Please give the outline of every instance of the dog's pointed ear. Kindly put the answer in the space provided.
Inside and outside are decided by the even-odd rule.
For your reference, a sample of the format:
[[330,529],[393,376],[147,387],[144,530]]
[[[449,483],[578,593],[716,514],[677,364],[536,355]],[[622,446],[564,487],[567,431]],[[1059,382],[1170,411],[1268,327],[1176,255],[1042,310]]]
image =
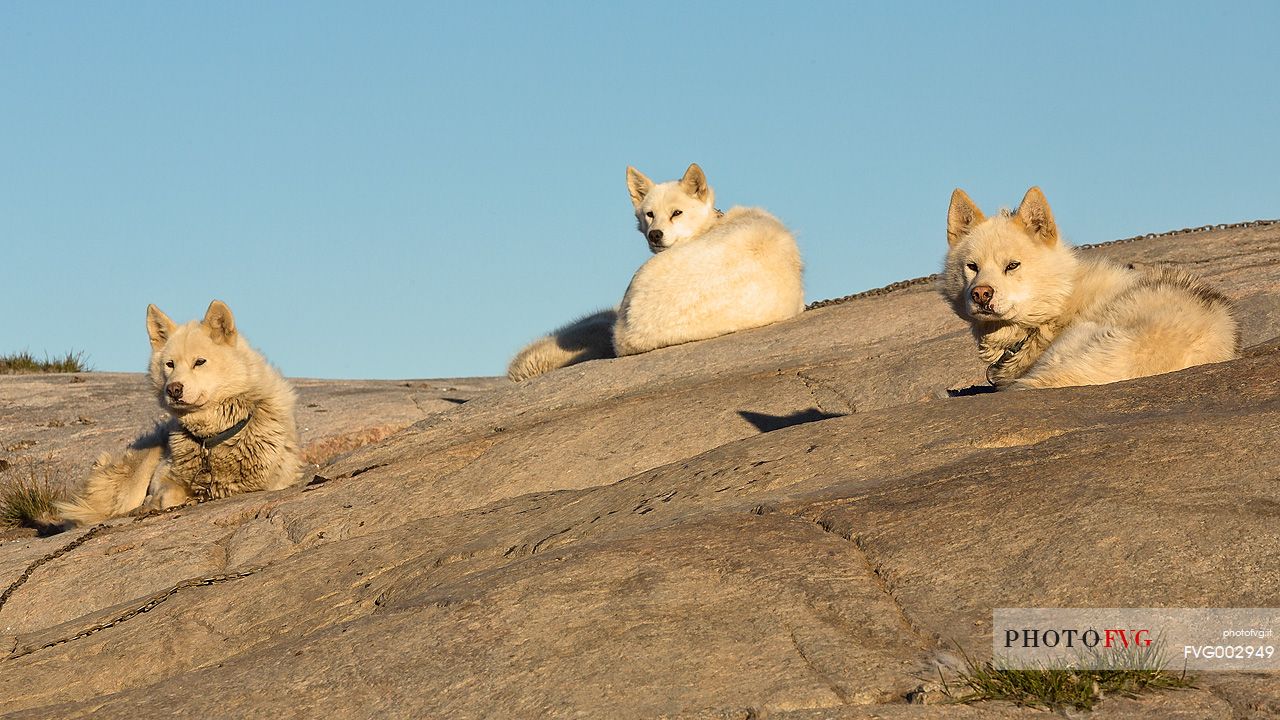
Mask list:
[[975,226],[985,220],[983,213],[962,189],[956,188],[951,197],[948,215],[947,236],[949,245],[953,245]]
[[157,351],[165,344],[176,328],[176,324],[154,304],[149,304],[147,310],[147,330],[152,348]]
[[1019,205],[1016,215],[1029,232],[1044,244],[1052,246],[1058,242],[1058,232],[1048,203],[1040,188],[1032,186],[1027,192]]
[[631,199],[634,207],[638,208],[643,201],[644,197],[649,193],[654,184],[651,180],[642,173],[629,165],[627,168],[627,183]]
[[707,201],[710,195],[710,190],[704,172],[696,163],[691,163],[679,183],[683,191],[699,200]]
[[215,341],[229,344],[234,338],[236,331],[233,314],[226,304],[218,300],[213,300],[209,306],[202,322],[210,331]]

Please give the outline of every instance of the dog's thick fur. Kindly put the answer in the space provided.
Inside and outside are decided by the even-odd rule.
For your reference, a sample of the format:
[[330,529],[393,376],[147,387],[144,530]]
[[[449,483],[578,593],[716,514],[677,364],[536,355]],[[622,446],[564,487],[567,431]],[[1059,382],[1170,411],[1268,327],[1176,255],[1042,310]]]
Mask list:
[[618,313],[613,308],[597,312],[574,321],[533,342],[518,353],[508,366],[508,378],[518,381],[537,376],[555,369],[591,360],[615,357],[612,342],[613,326]]
[[[100,456],[80,494],[57,506],[64,520],[81,524],[94,523],[141,508],[159,509],[251,491],[280,489],[298,482],[300,471],[299,446],[294,415],[295,395],[286,380],[237,333],[232,313],[224,303],[213,300],[203,320],[178,326],[154,305],[148,307],[147,327],[152,349],[149,372],[160,402],[171,414],[170,419],[133,443],[121,456]],[[209,441],[247,420],[237,433],[216,444]]]
[[[692,163],[680,180],[657,184],[632,167],[627,167],[627,183],[640,230],[654,256],[637,270],[617,310],[603,311],[565,327],[525,348],[512,362],[508,374],[516,381],[573,363],[596,358],[630,355],[770,324],[799,314],[804,308],[801,258],[793,236],[777,219],[763,209],[736,207],[722,214],[715,209],[713,191],[700,167]],[[612,332],[607,336],[600,331],[608,325]]]
[[774,216],[759,208],[734,207],[722,215],[714,209],[714,193],[700,168],[693,163],[680,180],[656,185],[638,171],[628,167],[628,184],[639,225],[655,255],[636,272],[619,308],[613,336],[615,352],[622,356],[763,326],[795,316],[804,310],[801,257],[793,236]]
[[1048,203],[1038,187],[1029,189],[1017,210],[987,218],[961,189],[953,193],[948,216],[948,250],[940,290],[960,317],[970,322],[991,382],[999,389],[1022,389],[1101,384],[1180,370],[1191,366],[1228,360],[1239,354],[1239,333],[1231,302],[1197,278],[1177,270],[1136,271],[1100,258],[1083,260],[1060,237]]

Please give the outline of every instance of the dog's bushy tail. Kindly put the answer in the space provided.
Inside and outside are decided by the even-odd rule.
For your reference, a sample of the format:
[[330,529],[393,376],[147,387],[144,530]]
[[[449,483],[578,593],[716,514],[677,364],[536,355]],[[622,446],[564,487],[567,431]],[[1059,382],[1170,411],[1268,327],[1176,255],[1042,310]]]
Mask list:
[[508,366],[508,377],[514,381],[528,379],[562,367],[590,360],[615,357],[612,336],[617,314],[616,309],[608,309],[586,316],[564,326],[530,344],[518,353]]
[[106,452],[98,458],[83,488],[68,499],[54,504],[63,520],[82,525],[95,523],[130,512],[143,504],[153,475],[164,457],[167,431],[158,426],[152,433],[139,439],[122,454],[114,456]]

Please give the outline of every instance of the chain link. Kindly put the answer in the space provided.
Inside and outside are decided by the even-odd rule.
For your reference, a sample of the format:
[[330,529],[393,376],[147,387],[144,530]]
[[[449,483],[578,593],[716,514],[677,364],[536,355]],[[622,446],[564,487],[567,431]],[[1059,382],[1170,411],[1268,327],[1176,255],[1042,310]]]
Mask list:
[[[1102,243],[1089,244],[1076,246],[1080,249],[1086,249],[1130,243],[1142,240],[1147,240],[1205,232],[1280,225],[1280,219],[1265,219],[1228,224],[1226,223],[1174,230],[1161,233],[1149,233]],[[807,305],[805,310],[812,310],[864,298],[885,295],[904,288],[927,284],[934,281],[938,277],[936,274],[897,282],[881,287],[838,298],[816,301]]]
[[16,647],[6,659],[13,660],[55,646],[81,639],[129,620],[138,615],[149,612],[182,590],[202,586],[209,586],[249,576],[261,571],[264,567],[254,567],[239,572],[219,574],[185,580],[163,591],[153,594],[140,604],[109,619],[92,625],[72,635],[40,644],[27,647]]
[[[32,562],[17,579],[10,584],[0,595],[0,611],[17,589],[26,583],[37,568],[74,550],[110,526],[106,523],[102,523],[93,527],[81,536],[62,547]],[[169,508],[133,511],[134,523],[140,522],[149,517],[172,513],[194,504],[194,500],[189,502]]]
[[28,581],[35,570],[44,564],[57,558],[79,547],[107,528],[107,524],[100,524],[93,527],[76,539],[56,550],[32,562],[17,579],[10,584],[0,595],[0,611],[16,590]]

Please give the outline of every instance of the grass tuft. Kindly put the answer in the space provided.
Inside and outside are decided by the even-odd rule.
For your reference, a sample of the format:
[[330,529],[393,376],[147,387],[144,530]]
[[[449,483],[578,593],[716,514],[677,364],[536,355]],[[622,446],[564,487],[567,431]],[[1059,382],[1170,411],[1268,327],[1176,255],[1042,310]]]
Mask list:
[[0,530],[19,527],[42,528],[58,522],[58,514],[53,504],[64,498],[64,491],[48,476],[38,477],[32,472],[25,477],[10,478],[0,481]]
[[975,663],[965,654],[966,667],[951,684],[943,677],[943,692],[955,702],[1005,701],[1020,706],[1056,710],[1068,707],[1083,710],[1091,710],[1107,694],[1133,697],[1145,691],[1190,688],[1193,680],[1185,672],[1177,673],[1166,670],[1162,646],[1153,645],[1150,650],[1109,664],[1103,663],[1094,668],[1074,666],[1066,663],[1031,667],[1007,667],[991,662]]
[[39,360],[29,352],[25,350],[21,352],[0,356],[0,374],[70,373],[88,372],[92,369],[88,366],[83,352],[68,352],[64,357],[51,359],[46,355],[43,360]]

